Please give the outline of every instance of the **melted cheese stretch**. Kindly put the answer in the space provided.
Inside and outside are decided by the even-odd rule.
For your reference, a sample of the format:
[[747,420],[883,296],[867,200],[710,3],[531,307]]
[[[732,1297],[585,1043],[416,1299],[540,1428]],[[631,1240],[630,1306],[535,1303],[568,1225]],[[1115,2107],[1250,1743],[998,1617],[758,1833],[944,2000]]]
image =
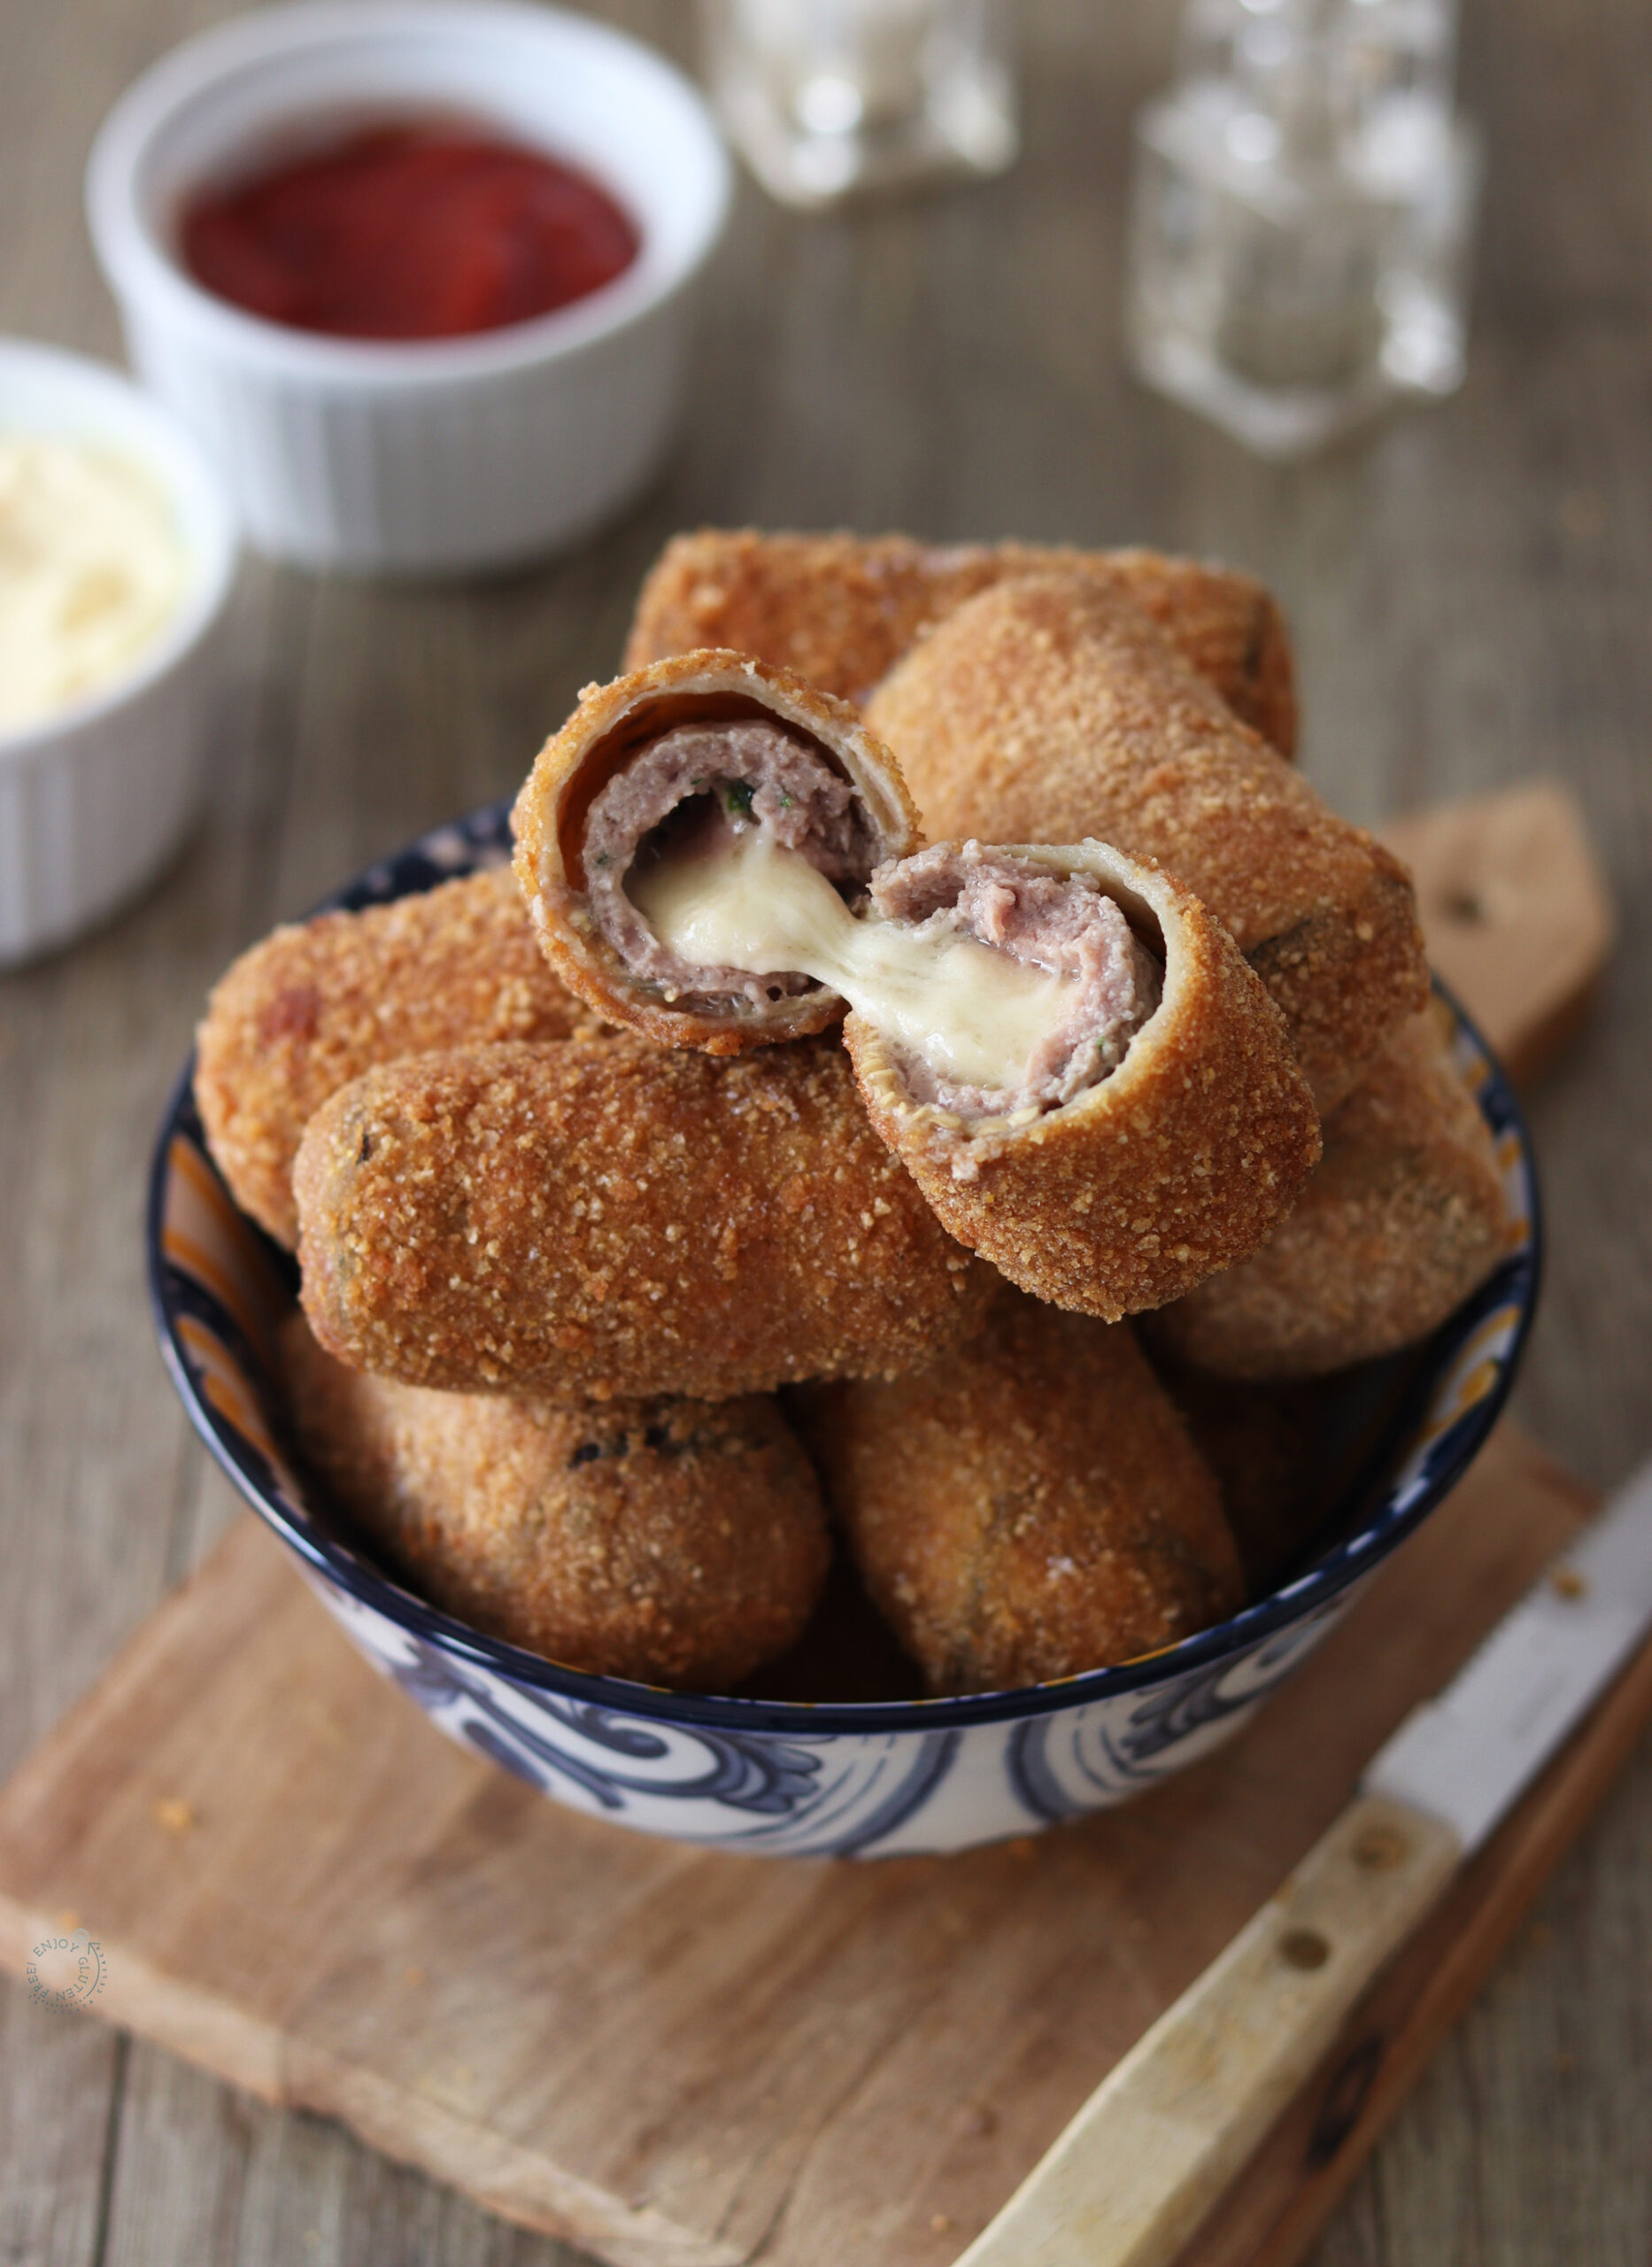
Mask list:
[[650,872],[628,876],[627,894],[666,948],[691,966],[738,969],[757,975],[803,972],[838,992],[883,1033],[923,1060],[938,1076],[962,1084],[1004,1089],[1019,1083],[1038,1045],[1054,1032],[1069,1010],[1071,988],[1061,979],[969,939],[925,940],[906,926],[854,918],[830,882],[799,853],[776,846],[760,829],[743,830],[714,855],[668,859]]

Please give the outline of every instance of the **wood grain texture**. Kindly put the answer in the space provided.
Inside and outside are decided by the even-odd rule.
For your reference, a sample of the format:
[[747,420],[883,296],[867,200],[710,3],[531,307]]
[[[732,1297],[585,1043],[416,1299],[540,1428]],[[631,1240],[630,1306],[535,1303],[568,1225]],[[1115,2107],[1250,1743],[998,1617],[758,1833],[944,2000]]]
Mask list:
[[[1464,92],[1491,144],[1469,381],[1462,395],[1294,469],[1265,468],[1123,377],[1116,347],[1128,117],[1167,73],[1173,1],[1023,0],[1026,157],[991,187],[814,221],[781,215],[743,188],[701,353],[685,450],[653,496],[576,558],[491,584],[389,592],[248,569],[208,823],[159,888],[96,939],[0,986],[0,1766],[15,1762],[232,1514],[232,1498],[192,1442],[153,1358],[136,1257],[139,1189],[147,1141],[207,984],[237,948],[385,847],[481,796],[509,793],[580,683],[611,666],[640,576],[667,533],[706,519],[1164,545],[1224,553],[1267,576],[1291,613],[1301,663],[1308,775],[1363,821],[1555,770],[1579,796],[1623,915],[1621,943],[1595,1016],[1532,1103],[1551,1227],[1548,1289],[1519,1400],[1532,1429],[1597,1485],[1609,1484],[1652,1447],[1652,1089],[1644,1038],[1652,1013],[1652,648],[1644,634],[1652,523],[1652,148],[1644,129],[1652,19],[1639,0],[1513,0],[1466,11]],[[1644,1744],[1511,1960],[1432,2065],[1319,2244],[1314,2267],[1544,2267],[1560,2256],[1640,2267],[1652,2246],[1652,2160],[1645,2146],[1646,2000],[1629,1989],[1652,1930],[1652,1755]],[[8,1992],[0,2021],[0,2257],[56,2266],[421,2262],[543,2267],[567,2256],[384,2164],[336,2128],[260,2108],[89,2023],[42,2015]],[[8,221],[0,327],[114,354],[117,331],[83,235],[79,177],[94,124],[131,74],[231,0],[0,0],[0,194]],[[692,36],[685,0],[618,0],[593,10],[684,55]]]
[[1358,1795],[1206,1969],[1115,2067],[1000,2214],[958,2263],[958,2267],[1173,2267],[1323,2061],[1365,1988],[1416,1931],[1463,1856],[1457,1836],[1442,1821],[1377,1796]]
[[[1318,2076],[1283,2119],[1187,2252],[1178,2267],[1295,2267],[1447,2032],[1458,2021],[1527,1914],[1534,1890],[1549,1870],[1547,1853],[1570,1841],[1643,1739],[1652,1705],[1652,1648],[1629,1668],[1592,1719],[1586,1761],[1580,1768],[1553,1775],[1471,1862],[1437,1912],[1350,2016]],[[1606,2192],[1597,2199],[1595,2226],[1608,2217],[1623,2224],[1623,2199]],[[1532,1943],[1548,1942],[1548,1923],[1539,1920],[1530,1930]],[[1561,2055],[1553,2076],[1569,2077],[1576,2058]]]
[[[695,1851],[569,1816],[443,1740],[348,1647],[264,1530],[244,1520],[29,1758],[0,1797],[0,1964],[19,1971],[42,1935],[72,1915],[100,1939],[107,1978],[100,2011],[273,2104],[322,2111],[510,2218],[589,2243],[618,2267],[828,2267],[847,2256],[945,2267],[1154,2019],[1202,1974],[1293,1869],[1305,1898],[1314,1845],[1347,1801],[1365,1760],[1417,1699],[1432,1692],[1573,1531],[1587,1501],[1516,1433],[1503,1431],[1465,1482],[1231,1751],[1130,1807],[1066,1830],[947,1860],[779,1864]],[[1494,1870],[1480,1889],[1493,1919],[1532,1892],[1580,1812],[1548,1796],[1548,1832],[1526,1834],[1517,1890]],[[1590,1729],[1557,1773],[1597,1797],[1603,1783]],[[1478,1907],[1458,1907],[1457,1962],[1479,1965]],[[1274,2217],[1293,2209],[1301,2166],[1275,2164]],[[210,2185],[188,2214],[211,2217]]]
[[1386,822],[1382,838],[1411,869],[1430,963],[1462,999],[1472,1001],[1478,1028],[1517,1085],[1529,1087],[1579,1031],[1594,1002],[1611,950],[1617,919],[1575,796],[1557,779],[1540,779]]

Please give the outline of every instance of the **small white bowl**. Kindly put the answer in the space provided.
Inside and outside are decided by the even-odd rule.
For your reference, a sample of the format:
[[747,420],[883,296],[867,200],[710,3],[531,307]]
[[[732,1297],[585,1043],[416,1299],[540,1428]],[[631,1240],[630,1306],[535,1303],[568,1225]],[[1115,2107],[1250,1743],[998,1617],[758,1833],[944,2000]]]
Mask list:
[[[642,488],[664,460],[680,410],[694,284],[723,227],[730,168],[706,105],[682,74],[643,46],[587,19],[512,0],[304,0],[233,20],[179,47],[129,88],[101,127],[89,159],[86,192],[93,244],[120,308],[133,366],[195,430],[228,482],[250,540],[267,553],[313,567],[414,574],[497,567],[544,553],[596,528]],[[301,132],[433,111],[472,114],[583,168],[613,193],[637,222],[643,242],[634,263],[605,288],[540,319],[459,339],[378,344],[312,334],[250,315],[204,290],[185,273],[174,248],[177,212],[191,190],[228,178]]]
[[35,723],[0,731],[0,966],[15,964],[67,940],[134,894],[180,842],[201,801],[224,612],[234,577],[237,541],[223,490],[199,449],[175,420],[112,369],[75,355],[19,339],[0,338],[0,429],[97,442],[138,461],[154,476],[170,501],[188,561],[186,590],[173,617],[119,677]]

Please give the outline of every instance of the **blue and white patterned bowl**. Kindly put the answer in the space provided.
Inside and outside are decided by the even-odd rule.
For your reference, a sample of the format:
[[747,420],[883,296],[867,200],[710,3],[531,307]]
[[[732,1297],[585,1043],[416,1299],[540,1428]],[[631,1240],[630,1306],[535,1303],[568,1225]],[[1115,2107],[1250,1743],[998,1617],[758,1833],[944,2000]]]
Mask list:
[[[1307,1572],[1231,1618],[1148,1658],[1024,1690],[951,1699],[819,1704],[683,1694],[568,1669],[475,1631],[400,1587],[362,1554],[289,1459],[270,1355],[273,1330],[295,1298],[293,1264],[236,1211],[206,1153],[186,1070],[161,1129],[151,1175],[147,1228],[151,1284],[163,1354],[195,1425],[228,1474],[294,1552],[316,1591],[363,1652],[448,1734],[577,1810],[645,1831],[749,1853],[858,1856],[957,1850],[1125,1801],[1222,1744],[1328,1631],[1378,1565],[1451,1489],[1485,1440],[1508,1393],[1536,1300],[1540,1237],[1536,1189],[1525,1131],[1508,1086],[1459,1014],[1456,1054],[1498,1142],[1509,1229],[1509,1252],[1491,1278],[1436,1334]],[[413,893],[508,855],[507,806],[499,804],[434,832],[366,873],[335,901],[354,908]]]

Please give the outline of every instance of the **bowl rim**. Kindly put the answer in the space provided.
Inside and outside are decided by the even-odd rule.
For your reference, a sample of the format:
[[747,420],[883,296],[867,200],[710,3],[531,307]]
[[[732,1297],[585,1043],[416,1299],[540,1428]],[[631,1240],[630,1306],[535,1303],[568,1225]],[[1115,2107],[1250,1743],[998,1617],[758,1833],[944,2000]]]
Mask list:
[[[99,263],[116,298],[189,333],[229,360],[342,392],[439,389],[453,383],[514,375],[575,354],[640,322],[690,284],[722,236],[733,193],[732,166],[706,102],[693,82],[667,58],[622,31],[567,10],[517,0],[284,0],[207,27],[169,50],[127,86],[105,115],[92,143],[83,182],[87,221]],[[363,342],[275,323],[233,305],[195,282],[151,227],[135,190],[151,150],[183,111],[218,87],[254,75],[261,66],[380,35],[388,44],[400,30],[523,39],[537,48],[560,42],[645,80],[675,112],[699,171],[695,222],[673,256],[655,256],[652,214],[636,213],[644,240],[636,260],[606,285],[540,317],[450,339]]]
[[[1486,1065],[1477,1102],[1488,1121],[1494,1102],[1512,1136],[1526,1201],[1527,1237],[1427,1340],[1428,1358],[1408,1381],[1378,1446],[1369,1449],[1345,1494],[1351,1502],[1368,1493],[1395,1439],[1411,1440],[1432,1393],[1486,1320],[1512,1305],[1516,1319],[1493,1386],[1445,1428],[1450,1451],[1397,1512],[1390,1496],[1303,1573],[1227,1618],[1153,1653],[1042,1683],[974,1694],[900,1700],[813,1702],[694,1693],[574,1669],[484,1634],[433,1606],[323,1530],[307,1507],[289,1505],[240,1460],[195,1382],[175,1327],[161,1238],[174,1137],[195,1126],[192,1050],[169,1097],[151,1157],[145,1209],[146,1270],[151,1312],[165,1364],[197,1433],[233,1483],[318,1579],[444,1655],[525,1686],[621,1715],[804,1738],[832,1731],[873,1736],[1024,1720],[1151,1689],[1246,1659],[1276,1633],[1328,1613],[1343,1593],[1398,1546],[1450,1492],[1484,1444],[1509,1397],[1529,1335],[1541,1283],[1544,1235],[1541,1202],[1528,1129],[1505,1072],[1449,989],[1435,976],[1433,986]],[[508,821],[509,798],[431,830],[367,868],[314,909],[313,914],[388,901],[476,870],[485,856],[453,857],[455,837],[478,854]],[[398,869],[440,840],[444,848],[428,880],[394,887]],[[294,1259],[239,1213],[274,1267],[290,1281]]]
[[12,422],[4,406],[4,379],[11,369],[48,379],[65,401],[112,404],[117,419],[146,439],[108,436],[112,447],[126,448],[150,470],[174,508],[189,507],[200,530],[185,594],[158,633],[116,676],[42,716],[10,728],[0,723],[0,766],[52,753],[86,728],[100,723],[172,672],[202,641],[226,608],[239,565],[239,526],[224,488],[197,441],[170,409],[117,367],[51,343],[12,334],[0,335],[0,435],[15,430],[35,437],[78,435],[89,440],[104,438],[93,408],[83,429],[73,414],[49,427]]

